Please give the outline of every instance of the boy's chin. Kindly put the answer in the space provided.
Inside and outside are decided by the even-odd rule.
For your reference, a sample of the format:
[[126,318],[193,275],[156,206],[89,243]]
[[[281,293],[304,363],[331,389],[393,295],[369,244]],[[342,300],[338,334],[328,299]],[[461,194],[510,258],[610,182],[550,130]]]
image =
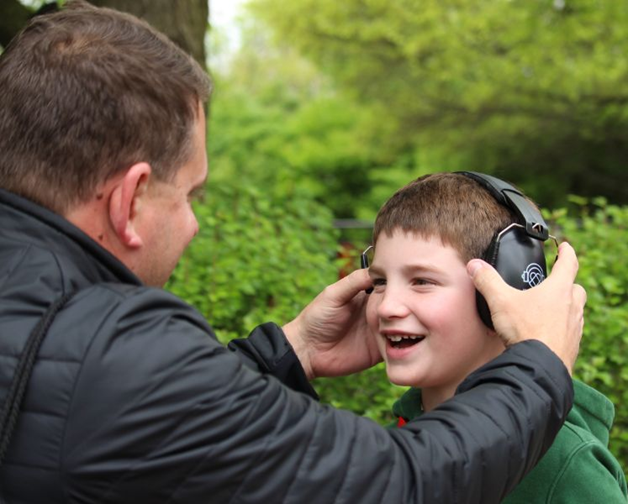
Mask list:
[[388,378],[391,383],[398,386],[409,387],[415,387],[417,388],[421,386],[415,382],[417,381],[409,377],[404,376],[394,373],[396,374],[388,374]]

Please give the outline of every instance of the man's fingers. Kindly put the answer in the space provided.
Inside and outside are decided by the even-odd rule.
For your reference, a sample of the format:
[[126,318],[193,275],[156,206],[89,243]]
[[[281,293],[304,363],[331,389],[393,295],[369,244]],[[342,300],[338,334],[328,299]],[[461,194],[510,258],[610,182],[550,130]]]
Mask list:
[[584,307],[587,301],[587,295],[586,290],[580,285],[575,283],[573,292],[575,301],[580,304]]
[[[506,284],[492,266],[482,260],[474,259],[467,264],[467,269],[472,278],[477,290],[485,297],[491,297],[492,293],[499,289],[503,289]],[[565,285],[573,283],[577,275],[579,264],[574,250],[569,243],[565,242],[560,244],[558,258],[548,279],[552,278],[556,281],[563,282]],[[586,294],[582,288],[582,293],[586,298]]]
[[576,277],[578,271],[579,265],[577,257],[573,248],[568,242],[562,242],[558,249],[558,258],[553,266],[551,274],[548,278],[555,278],[573,283]]
[[529,339],[537,339],[545,344],[558,355],[570,373],[578,353],[584,322],[584,306],[586,302],[586,291],[574,282],[578,269],[578,260],[572,247],[566,242],[559,247],[559,256],[551,274],[541,285],[524,291],[520,291],[509,286],[503,281],[495,269],[483,261],[475,259],[468,263],[467,268],[476,288],[486,299],[490,308],[496,332],[508,346]]
[[368,274],[368,270],[364,269],[358,269],[325,289],[339,305],[343,305],[351,300],[362,291],[372,286],[372,282]]

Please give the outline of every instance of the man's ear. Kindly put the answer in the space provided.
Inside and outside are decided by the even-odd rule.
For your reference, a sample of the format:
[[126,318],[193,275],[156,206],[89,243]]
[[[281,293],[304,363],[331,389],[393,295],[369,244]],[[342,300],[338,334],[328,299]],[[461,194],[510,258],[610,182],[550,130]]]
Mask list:
[[117,184],[111,193],[109,201],[109,217],[116,234],[124,245],[130,248],[138,248],[143,245],[143,241],[135,226],[137,214],[140,208],[142,199],[148,188],[149,179],[151,174],[151,167],[148,163],[142,162],[131,166]]

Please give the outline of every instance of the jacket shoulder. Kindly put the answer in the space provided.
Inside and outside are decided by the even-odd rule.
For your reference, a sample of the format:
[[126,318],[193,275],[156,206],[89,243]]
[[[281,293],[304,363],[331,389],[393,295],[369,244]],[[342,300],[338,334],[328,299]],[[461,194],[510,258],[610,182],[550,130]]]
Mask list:
[[623,504],[627,502],[628,494],[625,477],[622,468],[610,451],[597,440],[592,439],[573,446],[568,458],[555,471],[556,475],[549,488],[547,503],[577,503],[603,502],[607,504]]
[[626,504],[628,496],[625,475],[619,463],[608,449],[605,443],[581,422],[580,404],[578,400],[580,386],[575,380],[576,402],[566,422],[559,432],[552,446],[539,463],[522,481],[508,497],[504,500],[504,504],[528,504],[532,503],[565,504],[588,504],[592,502],[605,502],[605,504]]
[[[116,333],[123,332],[128,325],[133,325],[135,333],[141,332],[142,326],[153,327],[159,321],[163,322],[162,331],[177,330],[185,334],[195,329],[215,339],[213,330],[199,311],[178,297],[164,290],[143,286],[107,282],[95,284],[85,289],[79,290],[69,304],[67,315],[71,318],[79,317],[90,323],[94,331],[109,329]],[[157,332],[150,330],[151,335],[156,336]]]

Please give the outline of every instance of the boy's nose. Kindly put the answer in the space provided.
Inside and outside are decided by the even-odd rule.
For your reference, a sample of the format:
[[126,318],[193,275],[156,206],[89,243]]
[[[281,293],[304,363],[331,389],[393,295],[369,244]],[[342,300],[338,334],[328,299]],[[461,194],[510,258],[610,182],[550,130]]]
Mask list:
[[385,290],[381,295],[382,297],[377,309],[378,316],[385,319],[394,318],[402,318],[408,315],[410,311],[405,302],[403,294],[400,290],[387,286]]

